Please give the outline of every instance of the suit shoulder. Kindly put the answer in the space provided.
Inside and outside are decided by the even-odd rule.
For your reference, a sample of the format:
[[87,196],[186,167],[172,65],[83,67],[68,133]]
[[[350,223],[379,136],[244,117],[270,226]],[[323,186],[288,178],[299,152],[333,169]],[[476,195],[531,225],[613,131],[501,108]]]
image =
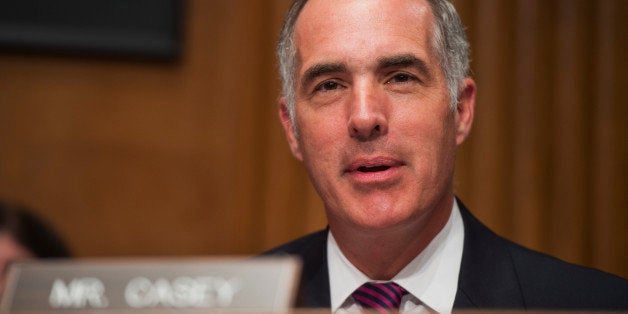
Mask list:
[[459,281],[459,293],[457,300],[458,307],[513,308],[569,310],[577,309],[598,310],[628,310],[628,283],[625,279],[594,269],[568,263],[546,254],[534,251],[512,242],[494,233],[480,222],[459,202],[461,212],[465,226],[465,243]]
[[528,308],[536,308],[547,307],[568,309],[573,308],[606,309],[628,309],[628,281],[620,277],[595,269],[569,263],[556,258],[521,246],[510,242],[509,249],[526,303]]
[[321,230],[307,235],[269,250],[262,253],[261,256],[276,255],[283,255],[287,254],[292,255],[303,255],[307,252],[311,251],[313,248],[317,248],[324,247],[326,243],[327,239],[327,230]]

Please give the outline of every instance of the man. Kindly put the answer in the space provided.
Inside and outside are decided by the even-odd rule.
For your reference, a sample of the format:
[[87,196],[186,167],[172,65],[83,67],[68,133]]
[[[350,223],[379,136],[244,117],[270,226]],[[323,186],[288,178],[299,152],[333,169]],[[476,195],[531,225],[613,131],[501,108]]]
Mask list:
[[628,283],[621,278],[569,264],[515,245],[494,234],[476,220],[454,196],[453,183],[456,148],[468,137],[473,121],[476,85],[468,76],[468,44],[458,16],[451,4],[442,0],[297,0],[290,9],[283,28],[278,49],[283,86],[279,114],[293,155],[304,164],[314,186],[324,202],[329,228],[272,250],[265,254],[294,254],[302,257],[304,264],[297,305],[304,307],[329,307],[334,311],[399,308],[403,311],[432,312],[451,312],[452,308],[555,308],[624,309],[628,307]]

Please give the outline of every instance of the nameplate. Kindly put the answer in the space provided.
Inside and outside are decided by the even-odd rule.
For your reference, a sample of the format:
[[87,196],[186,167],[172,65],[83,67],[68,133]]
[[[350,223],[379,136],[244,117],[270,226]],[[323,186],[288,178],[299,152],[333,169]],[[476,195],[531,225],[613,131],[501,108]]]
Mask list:
[[58,261],[38,261],[14,263],[10,269],[0,307],[3,313],[61,313],[118,312],[122,310],[126,312],[161,310],[191,310],[214,309],[223,311],[242,310],[280,311],[290,308],[293,303],[301,266],[297,259],[284,257],[276,258],[235,259],[231,258],[180,260],[171,259],[159,260]]

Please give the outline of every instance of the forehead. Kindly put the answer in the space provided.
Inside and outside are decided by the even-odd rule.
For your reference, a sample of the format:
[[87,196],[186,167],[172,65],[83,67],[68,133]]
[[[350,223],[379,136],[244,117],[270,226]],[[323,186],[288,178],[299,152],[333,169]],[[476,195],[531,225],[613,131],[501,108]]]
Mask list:
[[425,0],[309,0],[302,10],[296,23],[294,36],[298,54],[299,60],[303,62],[316,62],[327,61],[322,59],[336,59],[343,62],[352,59],[358,60],[381,57],[389,54],[412,53],[423,59],[431,59],[431,38],[433,23],[433,19],[430,7]]

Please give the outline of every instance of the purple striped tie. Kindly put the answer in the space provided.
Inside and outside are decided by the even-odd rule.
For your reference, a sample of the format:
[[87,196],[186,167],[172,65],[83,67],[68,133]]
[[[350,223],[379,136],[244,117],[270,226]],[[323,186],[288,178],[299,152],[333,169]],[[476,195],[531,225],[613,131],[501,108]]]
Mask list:
[[353,297],[360,305],[366,309],[375,309],[380,312],[387,313],[391,310],[398,309],[402,298],[407,292],[406,290],[395,283],[391,282],[380,283],[368,282],[363,285],[352,294]]

